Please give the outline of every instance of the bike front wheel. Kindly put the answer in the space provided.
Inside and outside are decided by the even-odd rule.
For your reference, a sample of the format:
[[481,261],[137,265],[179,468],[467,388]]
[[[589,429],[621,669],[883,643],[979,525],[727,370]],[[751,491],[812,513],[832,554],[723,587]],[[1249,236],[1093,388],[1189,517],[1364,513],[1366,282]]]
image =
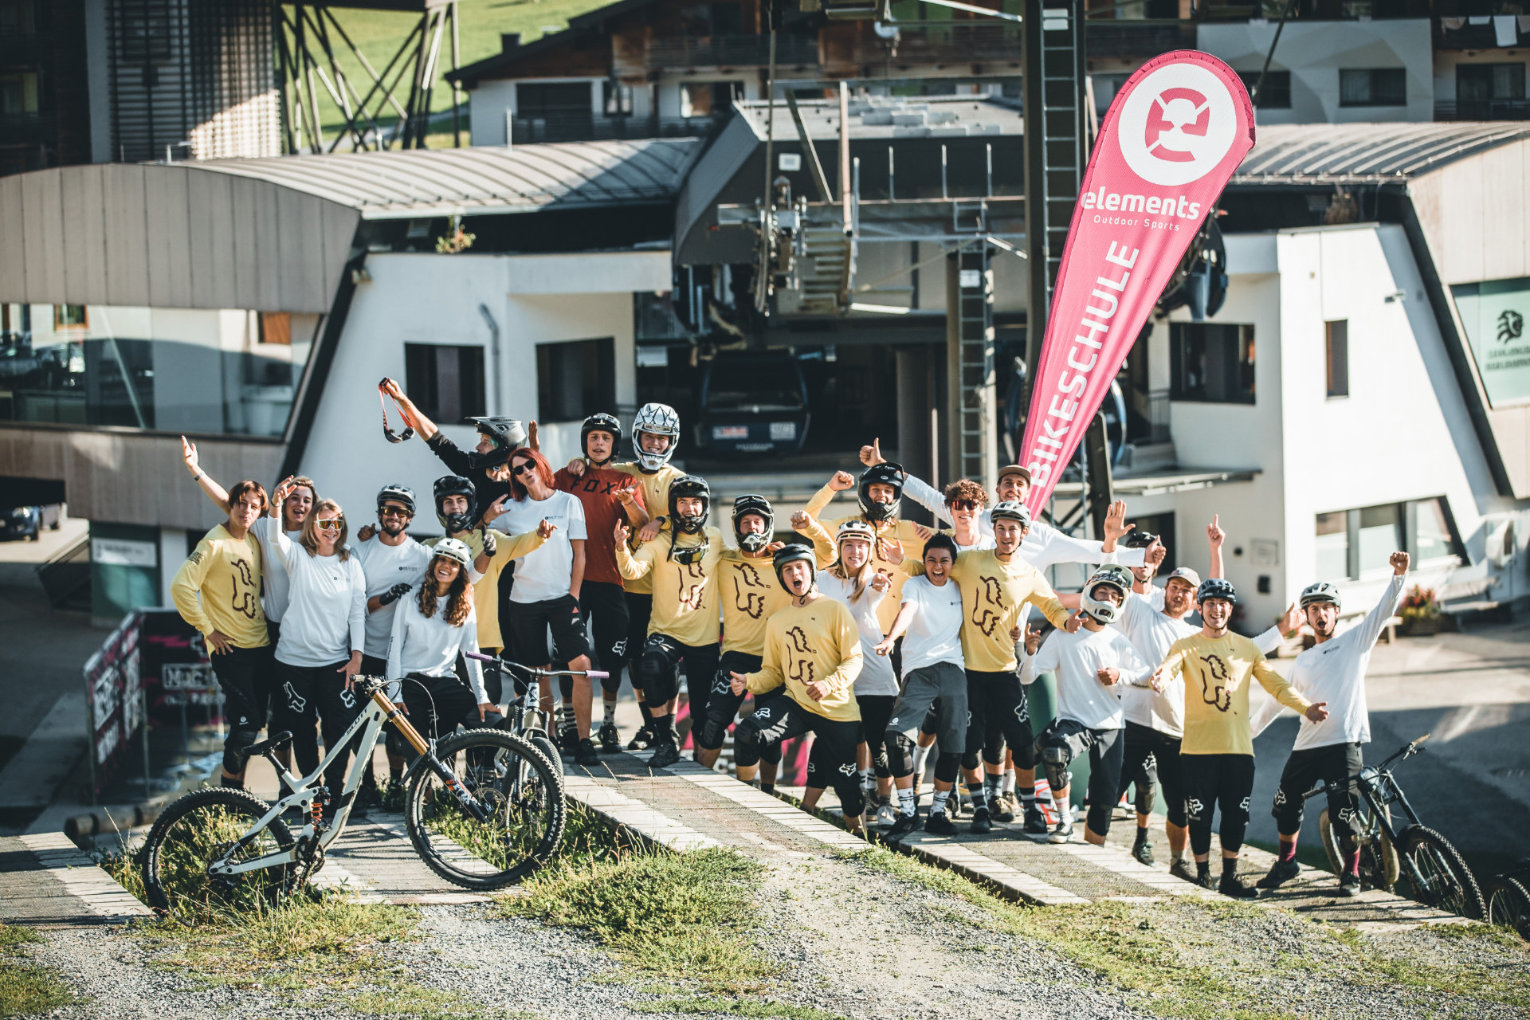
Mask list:
[[1486,908],[1481,892],[1471,871],[1455,847],[1439,833],[1424,826],[1415,825],[1402,832],[1400,851],[1410,866],[1402,869],[1398,891],[1421,903],[1449,911],[1470,919],[1479,920],[1485,916]]
[[[554,855],[562,839],[566,815],[562,772],[530,743],[502,730],[472,729],[438,742],[433,755],[452,777],[450,784],[428,761],[418,764],[406,795],[406,824],[416,852],[433,871],[454,884],[477,890],[495,889],[524,879]],[[462,802],[468,797],[477,811]]]
[[1520,881],[1506,876],[1501,876],[1490,881],[1484,889],[1487,901],[1486,918],[1490,923],[1507,927],[1514,931],[1523,939],[1530,941],[1530,893]]
[[[1368,809],[1364,816],[1365,836],[1362,840],[1360,850],[1360,875],[1363,887],[1390,891],[1398,880],[1400,867],[1397,851],[1393,844],[1387,827],[1390,822],[1389,813],[1384,809],[1380,820]],[[1319,829],[1323,847],[1332,871],[1337,875],[1343,874],[1343,852],[1338,833],[1334,831],[1328,811],[1324,809],[1319,818]]]
[[[208,867],[228,854],[271,808],[267,803],[240,789],[208,788],[192,792],[170,805],[155,823],[141,852],[142,871],[148,905],[156,911],[193,924],[221,920],[269,907],[288,891],[295,869],[290,862],[228,876],[211,876]],[[295,842],[279,817],[257,832],[229,856],[229,863],[239,863],[290,850]]]

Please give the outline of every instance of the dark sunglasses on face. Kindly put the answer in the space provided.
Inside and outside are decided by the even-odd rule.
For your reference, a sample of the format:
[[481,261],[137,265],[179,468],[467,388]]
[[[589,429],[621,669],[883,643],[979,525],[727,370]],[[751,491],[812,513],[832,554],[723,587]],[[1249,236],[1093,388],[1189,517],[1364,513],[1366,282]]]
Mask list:
[[316,526],[322,529],[339,530],[343,525],[343,518],[330,518],[326,519],[320,519],[316,522]]
[[970,499],[957,499],[950,503],[951,508],[958,510],[974,510],[978,508],[977,501]]
[[412,517],[412,513],[402,507],[390,506],[385,506],[379,510],[379,517],[386,517],[395,516],[400,517]]
[[532,462],[521,462],[520,464],[512,467],[512,473],[517,476],[524,474],[530,474],[535,471],[536,465]]

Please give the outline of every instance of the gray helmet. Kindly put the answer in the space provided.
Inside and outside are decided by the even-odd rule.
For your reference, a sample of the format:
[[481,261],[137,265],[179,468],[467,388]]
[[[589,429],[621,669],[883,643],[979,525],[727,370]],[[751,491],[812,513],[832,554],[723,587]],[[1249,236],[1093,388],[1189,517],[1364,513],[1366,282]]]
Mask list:
[[379,512],[386,501],[393,501],[404,505],[410,515],[416,513],[415,493],[411,488],[396,483],[386,485],[379,490],[376,499],[376,506]]
[[1203,602],[1210,598],[1222,598],[1235,606],[1237,602],[1237,595],[1235,587],[1228,581],[1222,578],[1209,578],[1202,581],[1197,591],[1197,602]]
[[773,567],[779,584],[785,587],[782,578],[782,571],[787,564],[798,561],[806,561],[812,569],[812,574],[816,584],[816,567],[817,563],[814,551],[802,543],[787,543],[773,554]]
[[1080,605],[1082,610],[1101,624],[1110,624],[1118,618],[1121,612],[1121,606],[1106,600],[1094,599],[1094,593],[1100,585],[1110,586],[1120,593],[1123,605],[1131,590],[1133,577],[1126,568],[1116,564],[1106,564],[1097,568],[1086,582],[1080,594]]
[[1317,582],[1305,588],[1300,595],[1299,604],[1304,611],[1309,605],[1326,602],[1331,602],[1337,610],[1342,608],[1342,603],[1339,591],[1337,587],[1327,582]]
[[991,519],[995,522],[1002,520],[1014,520],[1020,522],[1022,528],[1028,530],[1032,522],[1030,509],[1024,503],[1017,501],[1002,501],[993,507],[990,513]]
[[[648,472],[656,472],[671,460],[680,438],[680,419],[675,409],[663,403],[651,402],[642,406],[634,417],[631,440],[634,454],[642,469]],[[643,449],[639,434],[646,433],[668,436],[671,442],[662,454],[650,454]]]

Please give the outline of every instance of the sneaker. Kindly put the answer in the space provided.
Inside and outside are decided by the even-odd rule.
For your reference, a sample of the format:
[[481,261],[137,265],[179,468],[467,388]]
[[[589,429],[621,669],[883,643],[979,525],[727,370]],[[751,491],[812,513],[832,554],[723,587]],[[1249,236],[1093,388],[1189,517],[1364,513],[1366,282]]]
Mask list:
[[1154,852],[1151,844],[1144,840],[1143,842],[1135,844],[1132,850],[1132,856],[1141,864],[1148,866],[1152,866],[1155,862]]
[[572,728],[562,729],[557,735],[556,744],[564,758],[576,756],[579,741],[577,730]]
[[1023,833],[1030,838],[1042,838],[1048,835],[1048,827],[1045,816],[1038,805],[1032,803],[1026,807]]
[[1048,842],[1054,844],[1063,844],[1069,842],[1074,832],[1074,824],[1072,818],[1064,816],[1060,818],[1058,822],[1050,832],[1047,838]]
[[643,725],[634,735],[627,745],[627,750],[642,750],[650,748],[654,744],[655,736],[651,726]]
[[952,836],[957,833],[954,825],[945,812],[933,812],[927,816],[924,825],[924,831],[936,835]]
[[918,828],[919,824],[917,814],[904,814],[899,812],[893,822],[891,827],[886,834],[886,838],[890,840],[898,838]]
[[580,766],[591,767],[598,765],[600,760],[598,754],[592,741],[588,737],[577,740],[573,753],[575,763]]
[[1346,872],[1340,876],[1338,892],[1341,897],[1357,897],[1361,891],[1361,881],[1359,875]]
[[1171,862],[1170,875],[1192,884],[1201,884],[1196,870],[1188,859],[1180,858]]
[[1223,874],[1217,886],[1217,890],[1220,894],[1236,899],[1257,899],[1262,894],[1258,888],[1245,884],[1241,877],[1235,873]]
[[990,815],[995,822],[1008,823],[1014,821],[1016,817],[1014,800],[1008,795],[1003,793],[989,801]]
[[1295,858],[1283,861],[1277,860],[1266,875],[1259,879],[1256,884],[1258,889],[1271,890],[1275,889],[1299,875],[1300,867]]
[[901,815],[898,809],[891,802],[883,801],[876,805],[874,813],[874,824],[881,825],[893,825]]
[[989,809],[985,806],[974,810],[973,817],[969,831],[974,834],[986,834],[991,832],[993,828]]
[[680,759],[680,750],[671,736],[670,738],[656,741],[653,746],[653,754],[649,762],[650,768],[663,768],[676,764]]
[[604,723],[599,730],[600,749],[601,753],[610,754],[619,752],[621,748],[618,731],[614,723]]

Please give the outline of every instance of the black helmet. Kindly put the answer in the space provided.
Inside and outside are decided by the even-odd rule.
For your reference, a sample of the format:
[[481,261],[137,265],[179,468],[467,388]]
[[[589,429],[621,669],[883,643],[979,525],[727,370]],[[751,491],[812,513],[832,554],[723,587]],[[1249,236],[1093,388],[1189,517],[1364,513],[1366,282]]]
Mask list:
[[[710,511],[711,494],[709,485],[703,478],[693,475],[685,475],[671,482],[668,493],[668,508],[672,524],[676,533],[696,534],[702,531],[708,520]],[[677,511],[678,500],[685,497],[699,497],[703,503],[702,513],[695,516],[682,516]]]
[[[433,487],[434,503],[438,519],[443,527],[449,532],[459,532],[469,530],[477,520],[476,491],[474,484],[467,478],[455,475],[448,475],[437,478]],[[467,498],[468,506],[466,513],[447,515],[442,512],[442,504],[445,498],[452,495],[462,495]]]
[[609,433],[612,437],[612,447],[613,455],[618,448],[622,435],[622,427],[618,419],[611,414],[600,412],[591,415],[584,420],[581,429],[581,453],[588,458],[587,438],[592,431],[603,431]]
[[[863,515],[869,520],[878,522],[898,517],[898,503],[901,498],[907,474],[900,464],[889,462],[868,467],[861,475],[858,490],[858,499]],[[871,501],[868,490],[872,484],[886,484],[894,489],[894,497],[891,503],[885,504]]]
[[392,483],[384,486],[378,493],[376,499],[376,507],[380,511],[386,501],[391,501],[403,504],[411,516],[416,512],[415,493],[411,488],[397,483]]
[[490,437],[496,445],[491,452],[482,454],[476,452],[469,455],[468,462],[470,467],[476,470],[500,465],[506,463],[514,449],[524,446],[527,441],[527,431],[520,420],[504,416],[478,416],[465,419],[476,426],[479,432]]
[[816,582],[816,570],[817,562],[816,557],[812,549],[800,543],[793,542],[785,545],[774,553],[773,560],[773,567],[779,584],[784,588],[784,583],[782,579],[782,571],[787,564],[798,561],[807,561],[813,569],[813,575]]
[[1237,593],[1233,585],[1225,579],[1219,578],[1207,578],[1202,582],[1197,590],[1197,602],[1203,602],[1209,598],[1216,598],[1223,599],[1234,605],[1237,603]]
[[1124,548],[1147,548],[1159,539],[1157,535],[1143,529],[1134,527],[1121,541]]
[[[757,552],[763,549],[772,541],[774,525],[772,504],[761,494],[747,494],[735,498],[732,513],[732,521],[734,532],[740,548],[748,552]],[[740,531],[740,521],[743,516],[751,513],[759,515],[764,519],[766,529],[761,533],[753,533],[746,535]]]

